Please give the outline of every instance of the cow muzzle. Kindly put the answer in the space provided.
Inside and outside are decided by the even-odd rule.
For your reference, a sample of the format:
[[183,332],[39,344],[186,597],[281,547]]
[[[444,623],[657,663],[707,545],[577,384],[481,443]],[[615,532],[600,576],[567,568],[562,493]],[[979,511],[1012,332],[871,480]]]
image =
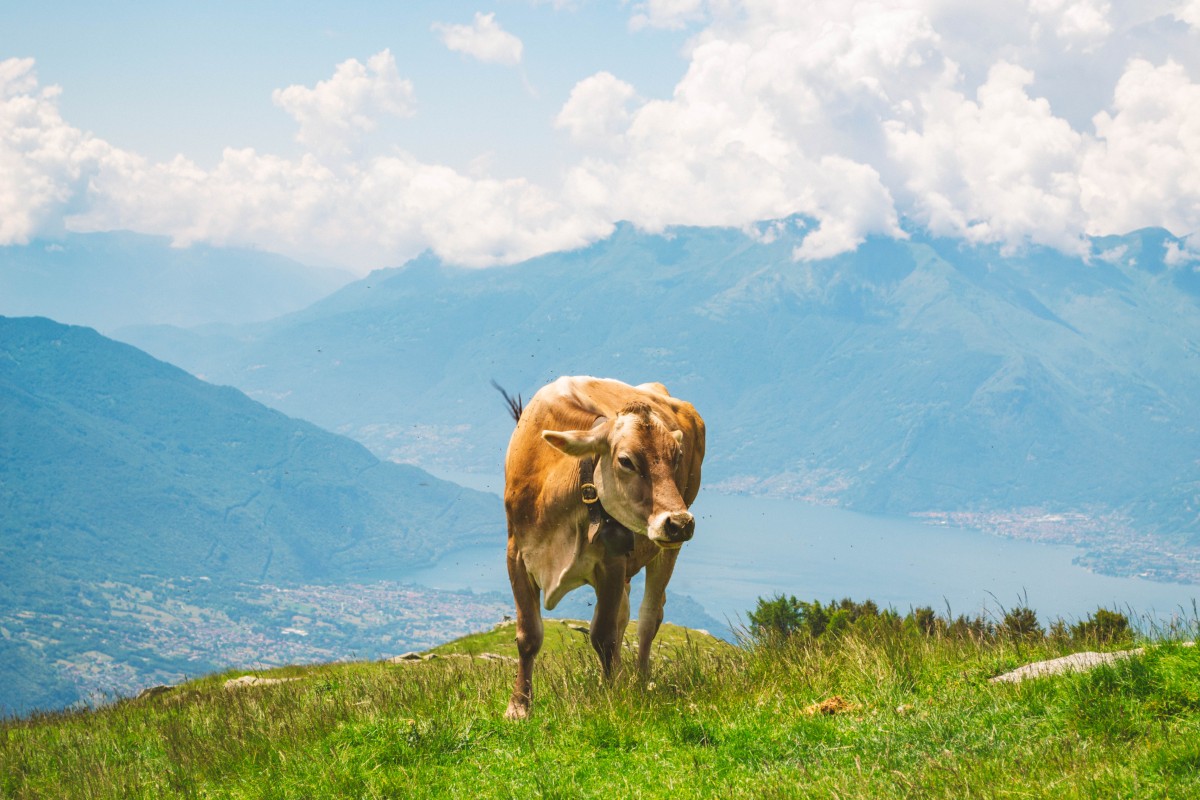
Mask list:
[[660,513],[652,522],[648,529],[648,538],[663,549],[679,549],[683,543],[691,539],[694,533],[695,523],[693,515],[686,511]]

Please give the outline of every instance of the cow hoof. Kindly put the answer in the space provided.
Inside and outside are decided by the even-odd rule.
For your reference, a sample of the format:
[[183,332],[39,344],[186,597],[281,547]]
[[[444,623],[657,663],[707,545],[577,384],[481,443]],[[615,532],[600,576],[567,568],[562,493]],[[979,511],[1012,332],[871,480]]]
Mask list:
[[509,704],[504,716],[508,720],[524,720],[528,718],[530,713],[529,705],[526,703],[519,703],[513,699]]

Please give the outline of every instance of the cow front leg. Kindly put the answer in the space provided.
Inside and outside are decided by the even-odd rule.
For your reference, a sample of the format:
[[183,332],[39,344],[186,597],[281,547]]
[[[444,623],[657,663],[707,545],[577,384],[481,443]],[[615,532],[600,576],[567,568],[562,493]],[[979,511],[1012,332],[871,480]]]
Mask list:
[[510,536],[507,557],[508,569],[516,607],[516,643],[519,657],[513,692],[504,716],[511,720],[524,719],[529,716],[532,699],[532,678],[535,659],[543,643],[544,631],[539,600],[539,591],[528,574],[522,557],[515,547],[514,541]]
[[664,550],[646,566],[645,590],[638,617],[638,666],[640,675],[644,678],[649,677],[651,647],[662,623],[666,596],[666,587],[672,575],[679,550]]
[[623,640],[624,627],[621,620],[628,620],[628,585],[626,579],[623,561],[607,564],[598,571],[594,585],[596,596],[596,605],[590,630],[590,638],[593,647],[599,657],[605,678],[610,679],[619,666],[621,644]]

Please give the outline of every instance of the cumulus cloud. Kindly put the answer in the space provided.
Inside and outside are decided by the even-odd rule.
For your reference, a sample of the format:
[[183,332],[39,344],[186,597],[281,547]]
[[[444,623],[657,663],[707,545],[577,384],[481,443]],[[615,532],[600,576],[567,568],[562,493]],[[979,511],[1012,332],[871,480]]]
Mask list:
[[433,24],[433,29],[439,34],[445,46],[451,50],[463,53],[483,62],[511,66],[520,64],[523,53],[523,43],[518,37],[502,29],[495,19],[494,13],[484,14],[477,11],[471,25],[439,23]]
[[0,245],[27,243],[32,237],[61,230],[63,215],[73,208],[78,198],[111,150],[103,141],[70,126],[60,117],[57,100],[61,90],[57,86],[39,87],[33,58],[0,60]]
[[600,72],[580,82],[573,88],[567,101],[555,119],[556,126],[567,131],[575,142],[586,147],[612,147],[617,145],[632,119],[630,107],[638,95],[632,85],[618,79],[609,72]]
[[973,101],[947,86],[931,89],[922,96],[920,122],[912,125],[890,120],[885,125],[891,155],[906,173],[905,187],[914,197],[914,215],[936,234],[961,237],[978,242],[999,242],[1011,246],[1029,241],[1083,254],[1087,249],[1079,237],[1083,227],[1078,183],[1082,138],[1063,120],[1054,116],[1047,101],[1029,97],[1026,90],[1034,74],[1017,66],[1003,62],[995,65]]
[[1114,30],[1110,21],[1111,5],[1104,0],[1030,0],[1030,9],[1039,24],[1045,23],[1058,37],[1071,45],[1091,50],[1098,46]]
[[[1177,20],[1200,22],[1197,1],[1134,8],[1105,0],[998,0],[985,6],[949,0],[809,0],[650,0],[629,6],[644,26],[691,26],[685,73],[669,94],[647,97],[633,76],[598,70],[576,82],[549,121],[560,134],[562,174],[556,183],[491,179],[480,170],[458,171],[392,148],[383,155],[364,144],[382,119],[415,114],[415,90],[388,51],[337,65],[330,77],[311,86],[289,86],[274,93],[275,103],[295,120],[302,154],[288,157],[247,149],[228,149],[212,169],[181,158],[157,163],[98,139],[61,119],[57,86],[41,87],[30,59],[0,61],[0,243],[24,241],[45,231],[120,228],[170,235],[180,245],[199,241],[257,246],[305,259],[368,268],[400,262],[427,247],[457,264],[485,266],[581,245],[606,234],[619,219],[656,232],[674,224],[745,226],[763,220],[803,216],[806,235],[793,253],[800,260],[829,257],[858,246],[868,235],[903,237],[902,218],[942,235],[1014,249],[1033,244],[1086,253],[1083,237],[1162,225],[1181,237],[1200,230],[1200,61],[1178,43],[1196,40]],[[520,41],[502,30],[492,15],[478,14],[470,26],[436,25],[448,47],[494,63],[520,63]],[[1056,108],[1045,75],[1070,85],[1072,75],[1087,75],[1084,110]],[[1181,264],[1197,247],[1189,243],[1168,255]]]
[[1177,268],[1183,267],[1195,271],[1200,271],[1200,237],[1192,236],[1178,242],[1168,241],[1165,246],[1164,263],[1170,267]]
[[1193,32],[1200,32],[1200,0],[1186,0],[1179,4],[1172,13],[1175,17],[1189,25]]
[[379,115],[408,116],[414,114],[414,90],[411,82],[400,77],[393,55],[386,49],[371,57],[365,65],[353,58],[338,65],[333,76],[310,87],[295,85],[275,90],[272,95],[273,102],[294,118],[298,125],[297,140],[302,144],[322,152],[347,153],[358,136],[376,129]]
[[1181,234],[1200,230],[1200,85],[1192,81],[1184,69],[1172,60],[1158,67],[1144,59],[1131,60],[1116,87],[1111,111],[1100,112],[1094,119],[1096,138],[1084,156],[1081,175],[1082,201],[1088,217],[1087,229],[1093,233],[1120,232],[1148,226],[1162,226]]
[[114,147],[65,123],[58,111],[58,87],[39,88],[32,59],[0,61],[0,244],[24,243],[35,236],[67,229],[81,231],[124,229],[170,236],[178,247],[198,242],[261,247],[308,262],[340,264],[364,270],[401,262],[428,248],[452,262],[472,267],[514,262],[552,250],[579,247],[610,232],[611,222],[566,207],[550,193],[524,180],[475,179],[402,153],[351,159],[330,155],[328,145],[372,126],[371,113],[404,113],[407,82],[396,80],[392,58],[385,50],[363,66],[354,61],[339,65],[333,77],[312,87],[290,87],[277,95],[296,117],[310,152],[293,159],[245,149],[226,149],[216,167],[208,170],[183,157],[158,163]]

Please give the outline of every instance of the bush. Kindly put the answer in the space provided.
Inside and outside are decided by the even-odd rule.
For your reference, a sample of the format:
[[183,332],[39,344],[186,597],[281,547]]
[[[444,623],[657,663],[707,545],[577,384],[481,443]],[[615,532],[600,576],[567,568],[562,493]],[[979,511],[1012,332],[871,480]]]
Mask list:
[[822,604],[819,600],[801,601],[793,596],[779,595],[771,599],[758,598],[756,609],[748,615],[752,633],[759,641],[781,639],[801,635],[818,638],[824,635],[838,635],[857,629],[875,630],[886,627],[899,628],[902,622],[900,616],[892,610],[881,611],[874,601],[856,602],[849,598]]
[[803,613],[800,602],[793,596],[789,597],[779,595],[769,600],[759,597],[755,610],[749,613],[748,617],[753,635],[760,640],[776,638],[787,638],[799,631],[803,623]]
[[779,642],[798,635],[814,638],[842,635],[853,631],[869,633],[887,630],[906,631],[916,635],[944,637],[982,642],[999,638],[1030,643],[1048,640],[1062,644],[1115,645],[1131,642],[1134,632],[1125,614],[1101,608],[1081,622],[1070,625],[1060,618],[1051,623],[1048,631],[1042,626],[1033,608],[1023,605],[1006,611],[998,624],[981,615],[952,617],[937,614],[930,606],[916,607],[903,617],[891,609],[882,610],[871,600],[857,602],[848,598],[823,604],[816,600],[808,602],[780,594],[771,599],[759,598],[755,610],[749,614],[750,634],[759,642]]
[[1044,639],[1045,631],[1038,621],[1036,612],[1026,606],[1019,606],[1010,610],[1006,611],[999,627],[999,632],[1003,635],[1013,639]]
[[1084,621],[1071,626],[1071,635],[1074,640],[1093,642],[1100,645],[1109,645],[1129,642],[1132,638],[1132,631],[1127,617],[1123,613],[1108,610],[1101,607]]

